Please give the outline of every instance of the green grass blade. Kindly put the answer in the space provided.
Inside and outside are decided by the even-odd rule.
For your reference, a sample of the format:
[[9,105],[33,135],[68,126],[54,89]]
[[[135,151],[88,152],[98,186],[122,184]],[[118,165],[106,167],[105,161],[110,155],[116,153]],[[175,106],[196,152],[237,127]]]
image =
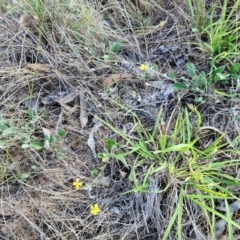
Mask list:
[[[231,223],[229,221],[228,223],[228,239],[230,240],[234,240],[233,233],[233,227]],[[225,200],[225,204],[227,215],[227,216],[230,220],[232,217],[231,209],[230,208],[227,200]]]
[[[170,233],[172,227],[176,219],[179,214],[183,214],[181,213],[182,211],[182,201],[183,200],[179,200],[175,211],[170,220],[167,228],[165,231],[164,235],[162,239],[163,240],[167,240]],[[180,195],[183,195],[182,190],[179,195],[179,198],[183,199],[182,198],[184,197]],[[178,233],[180,233],[179,230]],[[180,221],[179,219],[178,221]]]
[[211,213],[216,215],[221,218],[225,220],[229,223],[230,223],[237,228],[240,229],[240,225],[235,222],[231,219],[224,215],[211,208],[206,205],[205,205],[202,203],[193,198],[189,198],[189,195],[188,198],[199,206],[203,209],[204,209],[209,212],[211,212]]
[[178,223],[177,232],[178,240],[181,240],[182,238],[182,222],[183,206],[183,191],[181,191],[179,195],[178,206],[179,204],[178,219]]

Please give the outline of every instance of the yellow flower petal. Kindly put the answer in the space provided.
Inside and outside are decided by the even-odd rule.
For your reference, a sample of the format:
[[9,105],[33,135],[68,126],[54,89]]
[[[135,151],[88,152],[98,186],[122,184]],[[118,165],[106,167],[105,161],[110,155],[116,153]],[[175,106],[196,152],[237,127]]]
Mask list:
[[95,204],[90,206],[90,211],[92,215],[97,215],[100,211],[99,205],[97,203]]

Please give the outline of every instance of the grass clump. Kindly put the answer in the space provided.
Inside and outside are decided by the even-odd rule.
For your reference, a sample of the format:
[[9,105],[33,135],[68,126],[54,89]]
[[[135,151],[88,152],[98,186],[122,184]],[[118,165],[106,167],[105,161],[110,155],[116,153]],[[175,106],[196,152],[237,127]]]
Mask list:
[[199,36],[200,43],[197,44],[200,49],[208,53],[210,57],[211,64],[215,65],[224,60],[231,63],[236,62],[238,58],[239,54],[239,31],[240,29],[239,24],[238,9],[240,5],[240,1],[235,1],[233,5],[229,0],[219,1],[214,1],[207,3],[204,1],[197,1],[187,0],[188,5],[190,12],[191,17],[194,22],[194,30]]
[[[120,161],[130,172],[128,178],[133,184],[133,188],[123,194],[134,192],[140,194],[148,193],[157,194],[163,194],[174,188],[176,200],[172,216],[164,226],[164,233],[161,239],[169,239],[172,228],[176,228],[178,239],[182,238],[183,220],[182,218],[184,210],[183,203],[198,206],[198,211],[203,213],[207,224],[205,227],[209,229],[209,234],[214,239],[218,237],[216,231],[218,226],[217,221],[218,217],[224,219],[228,225],[237,227],[240,230],[240,225],[231,218],[229,214],[225,215],[217,210],[218,201],[225,201],[227,207],[231,202],[239,200],[237,192],[240,186],[240,181],[231,174],[231,169],[239,165],[239,156],[240,152],[236,149],[231,148],[231,143],[228,136],[211,127],[202,127],[202,120],[200,114],[195,107],[190,113],[186,108],[179,107],[175,122],[173,115],[167,123],[163,122],[161,111],[154,127],[151,131],[146,130],[137,116],[132,112],[134,123],[130,133],[124,133],[106,122],[103,122],[122,138],[121,144],[115,145],[112,141],[108,152],[99,154],[99,156],[104,162],[115,159]],[[155,185],[152,181],[163,181],[165,184],[158,188],[153,189],[151,185]],[[197,234],[198,229],[194,229],[195,233]]]

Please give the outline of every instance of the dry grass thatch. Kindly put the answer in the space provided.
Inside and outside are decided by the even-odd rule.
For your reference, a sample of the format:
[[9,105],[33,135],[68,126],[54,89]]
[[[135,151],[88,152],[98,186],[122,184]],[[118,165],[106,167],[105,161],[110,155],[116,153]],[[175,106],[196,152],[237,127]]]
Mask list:
[[[170,177],[167,171],[160,172],[150,177],[149,191],[145,193],[123,193],[133,188],[133,183],[128,180],[129,171],[116,159],[106,163],[94,158],[91,150],[87,144],[88,136],[94,124],[92,116],[97,115],[120,129],[131,121],[131,117],[111,102],[112,99],[136,111],[146,127],[153,127],[158,110],[148,97],[161,93],[159,89],[143,85],[143,75],[138,66],[145,62],[154,62],[162,74],[174,69],[177,77],[186,74],[183,66],[188,61],[194,61],[199,70],[206,68],[205,57],[191,42],[196,38],[189,28],[189,18],[184,1],[116,1],[85,1],[81,0],[67,1],[44,0],[34,1],[2,1],[0,7],[0,118],[19,130],[17,134],[6,136],[7,145],[0,150],[0,177],[1,181],[0,232],[1,239],[81,239],[85,240],[90,239],[161,239],[175,209],[178,196],[178,182]],[[206,224],[204,213],[192,202],[184,200],[183,211],[182,239],[196,239],[194,229],[199,228],[207,235],[209,231]],[[27,136],[44,143],[43,128],[55,134],[60,127],[66,131],[66,136],[60,140],[49,150],[37,150],[21,147],[23,141]],[[121,141],[107,127],[101,126],[94,136],[97,152],[102,152],[105,145],[103,139],[112,137],[116,141]],[[166,121],[170,119],[172,111],[180,101],[174,96],[164,101],[164,115]],[[204,107],[203,115],[206,122],[210,121],[211,114],[215,115],[213,122],[221,115],[214,113],[216,108],[209,94],[208,112]],[[120,74],[121,78],[109,91],[103,88],[103,81],[114,74]],[[99,204],[101,211],[97,216],[90,215],[90,206],[95,203]],[[83,186],[79,191],[73,189],[72,182],[77,178],[81,179]],[[112,45],[121,40],[121,51],[113,54],[110,50]],[[72,92],[76,94],[70,102],[50,100],[62,98]],[[81,114],[88,114],[88,123],[84,129],[81,125]],[[176,239],[176,229],[174,225],[168,239]],[[168,83],[169,79],[157,75],[154,80]],[[34,119],[28,117],[28,108],[34,109]],[[142,168],[139,172],[139,179],[143,179],[146,169]],[[155,192],[164,188],[171,183],[167,191],[160,193]],[[186,102],[192,98],[190,94],[185,97]],[[127,160],[134,163],[134,156]],[[164,22],[161,28],[153,28]],[[160,54],[165,48],[166,52],[164,56]],[[138,98],[143,99],[139,107]],[[51,102],[46,105],[43,99]],[[93,170],[97,170],[98,174],[94,175]],[[233,103],[226,104],[224,109]],[[237,128],[231,134],[236,134]]]

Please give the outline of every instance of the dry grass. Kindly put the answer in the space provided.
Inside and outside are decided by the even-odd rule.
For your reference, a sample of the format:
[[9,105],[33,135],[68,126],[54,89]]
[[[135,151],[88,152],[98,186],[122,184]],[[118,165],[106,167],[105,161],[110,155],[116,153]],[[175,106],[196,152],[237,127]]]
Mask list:
[[[43,127],[55,132],[61,126],[67,133],[66,137],[57,143],[64,158],[58,159],[59,151],[26,149],[21,148],[21,135],[14,140],[8,137],[9,146],[0,150],[1,199],[0,214],[0,239],[57,239],[61,240],[84,239],[117,239],[161,239],[176,206],[178,187],[180,183],[170,178],[168,173],[164,171],[150,178],[149,193],[136,193],[120,194],[132,188],[132,183],[120,173],[128,171],[116,160],[105,164],[99,159],[94,159],[91,151],[87,145],[88,135],[93,125],[93,115],[98,115],[121,129],[131,118],[111,104],[111,99],[127,104],[129,108],[137,109],[136,100],[126,101],[122,95],[136,90],[144,100],[154,90],[142,85],[142,76],[137,70],[142,62],[154,62],[162,74],[174,69],[178,77],[185,73],[181,67],[188,61],[194,61],[200,70],[206,67],[204,56],[190,44],[194,37],[188,26],[186,8],[182,1],[121,1],[58,1],[52,0],[38,1],[43,5],[36,9],[29,1],[0,1],[0,114],[3,119],[22,130],[22,134],[31,131],[25,125],[32,126],[31,135],[44,143]],[[197,226],[208,235],[204,213],[193,203],[185,201],[183,207],[183,239],[196,239],[193,230]],[[67,104],[68,108],[57,103],[45,105],[41,102],[43,97],[73,90],[79,95],[83,89],[89,120],[87,127],[82,130],[80,122],[80,108],[79,97]],[[102,81],[111,75],[116,73],[125,76],[110,93],[101,87]],[[97,152],[103,151],[105,137],[115,137],[109,129],[103,127],[95,134]],[[109,54],[109,45],[119,40],[121,41],[121,51],[110,61],[105,61],[104,56]],[[19,20],[23,13],[33,14],[36,24],[21,26]],[[174,105],[179,101],[174,97],[165,103],[165,116],[168,121]],[[96,216],[91,216],[89,208],[93,203],[98,203],[102,212]],[[170,52],[166,59],[160,59],[159,46],[169,46]],[[83,183],[83,188],[78,191],[73,190],[72,182],[79,177]],[[167,22],[164,28],[148,33],[148,29],[159,24],[162,20]],[[35,112],[34,123],[27,116],[28,108],[33,108]],[[152,124],[151,119],[143,115],[141,117],[149,128]],[[156,194],[155,191],[165,188],[169,182],[172,186],[163,193]],[[156,117],[156,109],[146,106],[143,110],[150,109],[152,116]],[[176,230],[174,225],[169,239],[176,239]],[[26,172],[29,176],[25,182],[21,177]],[[95,177],[91,171],[97,169],[98,173]],[[35,70],[31,64],[39,64]],[[207,121],[210,116],[205,112]]]

